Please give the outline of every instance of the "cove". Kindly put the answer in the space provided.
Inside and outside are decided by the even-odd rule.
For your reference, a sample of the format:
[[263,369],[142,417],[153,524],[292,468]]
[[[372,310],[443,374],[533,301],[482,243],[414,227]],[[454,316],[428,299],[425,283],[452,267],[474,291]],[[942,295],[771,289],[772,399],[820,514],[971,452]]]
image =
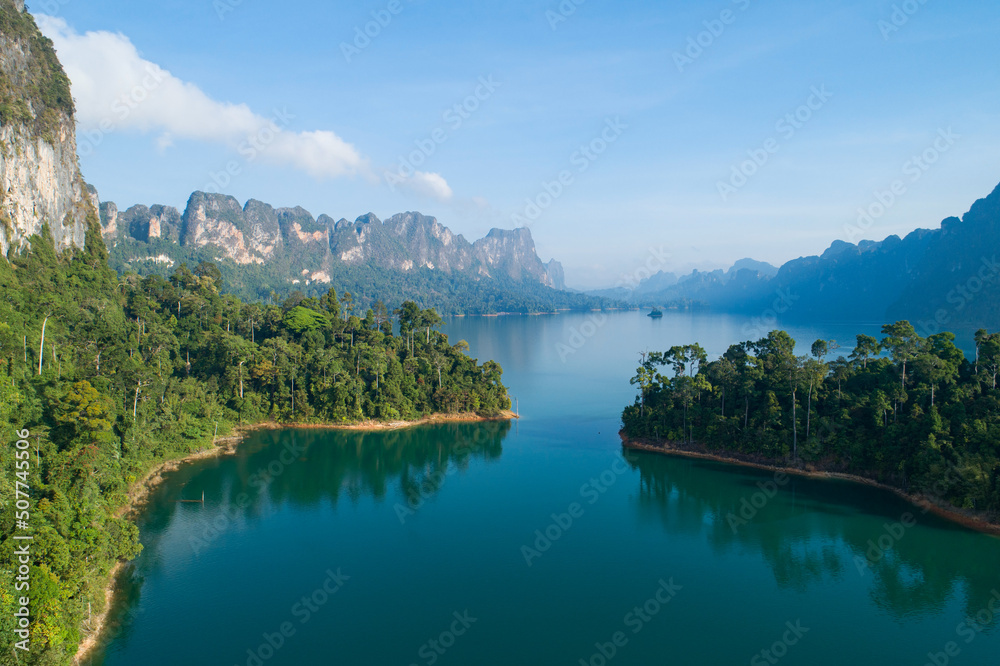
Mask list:
[[[498,360],[523,416],[519,421],[434,425],[384,432],[289,430],[255,432],[231,456],[184,465],[155,490],[139,520],[145,551],[126,569],[103,649],[92,656],[94,665],[175,664],[605,664],[810,664],[994,664],[999,653],[1000,541],[932,516],[882,490],[850,483],[794,477],[713,462],[621,449],[619,411],[635,394],[628,381],[638,363],[638,352],[698,341],[716,355],[756,323],[750,318],[668,312],[661,321],[626,312],[609,314],[573,346],[589,315],[453,319],[445,327],[453,343],[465,338],[474,356]],[[878,331],[861,323],[786,327],[800,343]],[[279,468],[270,464],[290,449],[297,456]],[[726,518],[750,505],[740,524]],[[178,503],[205,493],[205,504]],[[526,563],[525,547],[539,553]]]

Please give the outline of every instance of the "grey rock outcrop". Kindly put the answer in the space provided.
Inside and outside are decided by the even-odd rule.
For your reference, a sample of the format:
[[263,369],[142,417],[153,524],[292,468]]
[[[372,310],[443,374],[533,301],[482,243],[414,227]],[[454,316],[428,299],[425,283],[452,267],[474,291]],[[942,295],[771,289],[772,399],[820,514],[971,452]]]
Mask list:
[[556,289],[563,290],[565,289],[565,276],[563,267],[561,263],[554,259],[545,264],[546,272],[550,286]]
[[[187,249],[214,248],[217,259],[228,259],[238,264],[272,265],[292,284],[315,282],[329,283],[338,263],[350,266],[368,265],[382,269],[404,271],[430,270],[447,274],[460,273],[479,279],[501,279],[539,284],[564,289],[563,267],[555,260],[545,264],[537,257],[529,229],[492,230],[487,237],[472,244],[440,223],[437,219],[414,212],[401,213],[383,221],[370,212],[352,221],[321,215],[317,218],[301,207],[275,209],[268,204],[251,199],[242,207],[234,197],[196,192],[191,195],[183,215],[166,206],[134,206],[121,214],[112,202],[101,203],[101,219],[106,243],[112,247],[124,238],[144,244],[158,238],[173,240]],[[142,259],[141,254],[130,255],[129,262]],[[164,259],[157,249],[156,260]]]
[[[14,32],[0,34],[0,78],[4,83],[4,103],[10,111],[0,129],[0,252],[6,257],[9,251],[25,249],[31,235],[40,234],[46,224],[57,251],[84,247],[89,216],[96,220],[96,211],[91,193],[81,177],[77,163],[75,129],[70,103],[65,103],[62,107],[45,105],[34,91],[48,84],[46,77],[65,76],[46,54],[34,52],[39,42],[19,37]],[[0,12],[23,14],[9,19],[13,22],[33,21],[29,15],[24,13],[24,3],[17,0],[1,0]]]
[[434,218],[414,212],[408,212],[390,217],[384,224],[390,234],[396,237],[407,250],[413,266],[421,266],[446,272],[468,270],[473,267],[475,260],[472,246],[463,236],[454,234]]
[[486,237],[475,242],[472,247],[476,257],[495,276],[502,275],[517,282],[528,280],[536,281],[548,286],[552,286],[552,279],[545,266],[538,257],[530,231],[525,226],[511,230],[492,229]]
[[230,196],[196,192],[190,197],[183,217],[181,242],[188,247],[202,247],[211,245],[221,250],[224,256],[239,264],[262,264],[273,257],[282,240],[274,212],[265,204],[252,200],[245,207],[250,213],[250,220],[237,200]]

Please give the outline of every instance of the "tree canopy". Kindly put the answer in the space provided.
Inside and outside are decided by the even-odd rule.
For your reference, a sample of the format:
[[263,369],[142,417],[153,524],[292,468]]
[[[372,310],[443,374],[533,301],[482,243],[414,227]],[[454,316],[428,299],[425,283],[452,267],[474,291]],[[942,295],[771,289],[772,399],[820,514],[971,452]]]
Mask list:
[[682,349],[701,349],[696,345],[647,354],[632,381],[641,387],[634,404],[622,411],[625,437],[691,446],[768,462],[846,472],[869,477],[910,492],[921,492],[960,507],[1000,518],[1000,392],[995,381],[1000,368],[1000,334],[981,330],[976,334],[977,358],[971,363],[955,344],[955,334],[944,332],[922,339],[908,321],[883,326],[881,340],[860,334],[849,357],[828,358],[838,347],[835,342],[818,340],[811,345],[811,356],[795,356],[795,341],[784,331],[775,331],[760,340],[734,344],[716,361],[701,360],[691,371]]

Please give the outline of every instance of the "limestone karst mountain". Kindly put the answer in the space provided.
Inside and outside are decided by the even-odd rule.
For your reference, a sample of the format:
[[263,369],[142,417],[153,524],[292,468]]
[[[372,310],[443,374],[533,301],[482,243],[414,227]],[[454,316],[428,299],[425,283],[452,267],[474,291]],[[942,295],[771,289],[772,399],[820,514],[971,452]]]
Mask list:
[[491,230],[486,237],[471,243],[433,218],[414,212],[401,213],[382,221],[370,212],[351,221],[323,215],[316,217],[302,208],[277,208],[253,199],[243,205],[230,196],[195,191],[182,213],[174,207],[135,205],[122,212],[113,202],[100,203],[103,234],[111,253],[112,265],[121,272],[166,273],[181,263],[212,261],[227,270],[242,295],[259,297],[291,290],[318,290],[332,284],[378,300],[395,301],[399,289],[450,312],[543,311],[561,308],[589,308],[603,305],[599,299],[565,292],[563,268],[557,261],[541,262],[529,229]]
[[74,110],[69,81],[57,58],[51,42],[40,34],[21,0],[3,0],[4,25],[0,35],[0,252],[6,257],[10,250],[23,250],[32,235],[41,234],[46,227],[58,251],[84,247],[88,224],[96,220],[95,199],[83,180],[77,163]]

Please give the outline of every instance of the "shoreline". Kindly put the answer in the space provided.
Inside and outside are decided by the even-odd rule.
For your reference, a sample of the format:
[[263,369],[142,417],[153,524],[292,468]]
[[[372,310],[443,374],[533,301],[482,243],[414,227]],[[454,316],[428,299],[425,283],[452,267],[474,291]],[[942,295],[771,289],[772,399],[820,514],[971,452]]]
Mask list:
[[[152,492],[165,481],[164,475],[177,470],[183,465],[202,460],[233,455],[246,437],[259,430],[303,429],[359,431],[391,431],[431,424],[454,423],[469,423],[511,420],[521,418],[512,410],[505,410],[494,417],[486,417],[473,413],[435,413],[413,421],[376,421],[372,420],[349,424],[305,423],[283,423],[267,421],[235,427],[232,435],[213,439],[211,447],[174,459],[164,461],[156,465],[129,489],[127,502],[115,511],[114,516],[131,518],[144,507]],[[118,578],[125,569],[127,562],[117,561],[109,572],[104,586],[105,604],[103,609],[94,619],[93,629],[83,637],[73,658],[73,665],[81,665],[100,644],[118,585]]]
[[756,460],[749,456],[739,458],[737,454],[719,454],[682,447],[670,442],[654,443],[641,439],[629,439],[622,430],[619,434],[624,448],[664,455],[699,459],[768,471],[780,472],[812,479],[845,481],[886,490],[927,513],[931,513],[943,519],[981,533],[1000,538],[1000,524],[991,521],[984,516],[949,506],[943,506],[938,500],[924,495],[908,493],[898,488],[860,475],[814,469],[806,469]]
[[474,318],[478,317],[487,318],[510,317],[541,316],[548,316],[572,313],[615,312],[637,311],[641,309],[637,306],[635,307],[607,308],[573,309],[565,308],[551,311],[537,312],[509,312],[489,313],[457,314],[440,315],[445,318]]
[[114,564],[109,574],[110,583],[105,588],[105,608],[94,618],[95,628],[82,639],[77,652],[73,659],[73,664],[82,664],[83,659],[98,646],[100,637],[103,633],[116,591],[118,577],[125,568],[126,563],[119,561]]
[[309,429],[320,430],[375,431],[406,429],[423,425],[447,423],[472,423],[520,419],[519,415],[510,410],[504,410],[494,417],[486,417],[473,413],[435,413],[413,421],[385,421],[369,420],[356,423],[344,424],[314,423],[285,423],[270,421],[266,421],[251,425],[237,428],[241,438],[256,430]]

